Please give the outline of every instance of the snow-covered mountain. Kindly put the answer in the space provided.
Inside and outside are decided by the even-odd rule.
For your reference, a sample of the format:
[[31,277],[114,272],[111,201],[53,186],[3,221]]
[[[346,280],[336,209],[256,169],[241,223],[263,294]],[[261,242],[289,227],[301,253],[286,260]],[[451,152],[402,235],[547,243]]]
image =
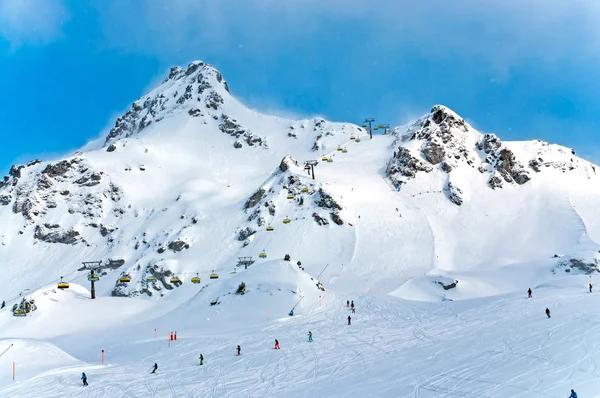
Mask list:
[[[402,395],[383,386],[378,374],[399,378],[390,369],[398,369],[411,358],[424,358],[414,368],[439,375],[456,364],[441,362],[435,370],[424,359],[435,358],[443,344],[454,357],[465,359],[466,335],[481,333],[480,348],[506,338],[488,331],[496,328],[496,318],[477,324],[472,308],[482,302],[510,312],[520,308],[518,302],[492,301],[494,296],[522,294],[529,286],[552,298],[547,286],[579,286],[582,275],[597,272],[600,261],[600,179],[594,165],[577,157],[571,149],[539,141],[507,142],[494,135],[480,133],[450,109],[438,104],[415,122],[370,139],[367,130],[354,124],[329,122],[323,119],[291,120],[254,112],[235,99],[222,75],[211,66],[197,60],[184,69],[176,66],[159,86],[132,104],[99,146],[53,161],[14,165],[0,184],[0,268],[4,281],[0,297],[8,305],[0,311],[0,340],[0,351],[0,366],[11,366],[1,355],[4,341],[18,346],[17,361],[28,361],[41,349],[52,353],[25,371],[29,378],[49,371],[24,387],[0,390],[2,396],[54,395],[49,384],[61,378],[60,365],[79,370],[100,346],[113,348],[114,361],[130,377],[148,350],[165,361],[170,358],[148,342],[148,329],[180,330],[189,340],[175,355],[182,359],[197,339],[215,352],[215,361],[229,361],[221,346],[236,338],[258,351],[265,331],[293,336],[300,357],[293,360],[261,358],[261,382],[252,385],[251,364],[218,365],[237,370],[231,393],[226,392],[223,367],[206,369],[215,379],[213,387],[181,377],[184,384],[200,383],[199,392],[216,395],[304,396],[330,384],[318,371],[322,360],[330,377],[348,366],[354,381],[364,371],[374,381],[346,392],[348,396],[419,396],[419,391],[431,391],[432,396],[450,396],[452,389],[437,387],[451,379],[431,375],[416,382],[405,379]],[[366,355],[333,326],[347,297],[359,295],[368,311],[356,315],[376,347],[380,342],[407,350],[404,358],[395,350]],[[299,344],[298,327],[324,331],[333,337],[323,358]],[[298,373],[312,375],[278,390],[266,372],[289,371],[307,355],[314,359],[316,369],[293,368]],[[88,271],[83,268],[83,261],[102,261],[95,301],[88,300]],[[362,364],[359,368],[332,361],[337,348],[347,347]],[[107,389],[96,396],[135,395],[131,392]],[[159,397],[149,381],[143,381],[148,390],[136,393]],[[13,317],[12,306],[29,311],[26,318]],[[55,289],[61,277],[71,284],[69,291]],[[120,335],[140,345],[123,345]],[[105,374],[105,382],[112,386],[114,374]],[[433,333],[424,332],[422,324],[427,320]],[[391,360],[388,371],[375,366]],[[107,338],[106,329],[121,331]],[[480,396],[490,389],[474,387]],[[28,342],[22,338],[42,339],[47,342]],[[168,360],[174,370],[184,365]],[[362,334],[351,337],[366,344]],[[249,292],[239,291],[243,281]],[[298,316],[288,318],[291,307]],[[567,299],[575,308],[580,301]],[[9,382],[0,377],[0,387]]]
[[[106,268],[100,294],[127,295],[162,295],[174,287],[165,279],[172,275],[205,275],[214,270],[234,270],[239,256],[251,256],[256,262],[263,251],[270,257],[283,258],[286,253],[303,262],[311,274],[317,275],[324,266],[344,268],[354,277],[352,284],[361,283],[390,292],[400,287],[408,276],[428,270],[470,270],[545,259],[557,253],[577,255],[582,249],[595,250],[599,225],[595,203],[598,183],[595,166],[575,156],[572,150],[543,142],[504,142],[492,134],[480,134],[450,109],[438,105],[412,124],[370,141],[364,129],[349,123],[334,123],[319,119],[294,121],[252,112],[234,98],[220,72],[201,61],[191,63],[186,69],[175,67],[158,87],[132,104],[107,135],[103,147],[53,162],[34,161],[11,169],[0,185],[0,253],[3,271],[11,283],[4,293],[7,300],[64,276],[76,281],[85,281],[85,272],[77,272],[84,260],[125,260],[123,266]],[[303,166],[310,160],[318,161],[315,180]],[[116,281],[123,272],[133,280],[125,285]],[[147,284],[148,275],[158,276],[158,282]]]

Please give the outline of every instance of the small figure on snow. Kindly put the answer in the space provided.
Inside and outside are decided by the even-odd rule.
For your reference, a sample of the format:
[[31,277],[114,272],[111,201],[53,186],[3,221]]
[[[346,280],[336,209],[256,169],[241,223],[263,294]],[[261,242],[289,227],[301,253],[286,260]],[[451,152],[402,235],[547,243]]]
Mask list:
[[571,388],[571,393],[569,397],[570,398],[577,398],[577,396],[576,392],[572,389]]
[[308,342],[313,342],[313,335],[311,331],[309,331],[308,334]]
[[548,318],[551,318],[550,311],[547,307],[545,311],[545,312]]
[[590,281],[588,285],[589,287],[589,293],[592,293],[592,282]]
[[2,301],[2,305],[1,303],[0,309],[4,308],[6,305],[5,301]]
[[348,316],[348,325],[351,325],[351,316]]
[[158,366],[156,362],[153,367],[153,369],[151,373],[156,373],[156,372],[158,368]]
[[240,345],[237,345],[237,354],[238,356],[241,355],[241,349]]
[[347,303],[347,307],[349,307],[350,303],[348,299],[346,305]]
[[528,294],[528,298],[532,298],[532,290],[529,288],[527,292]]
[[351,312],[354,313],[355,313],[355,309],[356,308],[352,307]]
[[204,359],[202,354],[201,353],[199,357],[200,363],[200,365],[203,365]]
[[350,307],[353,309],[354,309],[354,303],[352,300],[351,303]]
[[83,371],[82,373],[81,379],[82,381],[84,386],[88,386],[87,377],[87,376]]
[[280,349],[280,347],[279,343],[277,339],[275,339],[275,344],[274,349]]

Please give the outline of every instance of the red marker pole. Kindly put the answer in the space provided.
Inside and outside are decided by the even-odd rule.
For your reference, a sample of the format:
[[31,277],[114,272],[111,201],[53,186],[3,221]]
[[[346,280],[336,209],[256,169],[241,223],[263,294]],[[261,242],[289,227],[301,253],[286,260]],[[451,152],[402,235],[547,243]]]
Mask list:
[[101,364],[104,365],[104,359],[105,351],[106,350],[102,349],[102,355]]
[[16,364],[14,361],[12,364],[12,377],[13,381],[15,380],[16,376]]

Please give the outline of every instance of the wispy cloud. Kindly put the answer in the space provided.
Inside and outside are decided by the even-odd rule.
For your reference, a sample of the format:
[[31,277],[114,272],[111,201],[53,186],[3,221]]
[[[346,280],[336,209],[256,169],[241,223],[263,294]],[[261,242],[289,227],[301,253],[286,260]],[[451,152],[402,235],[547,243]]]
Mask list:
[[[440,0],[417,2],[402,0],[384,0],[373,2],[361,0],[248,0],[241,2],[237,0],[206,1],[200,0],[158,0],[136,5],[137,23],[131,24],[131,1],[108,0],[99,7],[105,22],[105,32],[115,43],[135,51],[163,53],[187,51],[199,40],[218,46],[248,42],[261,43],[264,49],[275,43],[289,43],[288,39],[306,35],[325,26],[331,35],[339,34],[335,24],[342,20],[356,22],[356,31],[362,31],[368,26],[368,36],[356,40],[369,40],[372,44],[383,48],[396,47],[400,44],[414,44],[429,55],[440,55],[458,52],[480,55],[487,58],[502,72],[513,63],[524,58],[542,58],[549,61],[583,51],[590,56],[599,48],[600,28],[595,17],[600,10],[600,3],[596,0],[579,0],[568,2],[560,0],[506,0],[501,2],[474,0],[455,2]],[[129,34],[123,35],[122,30],[127,30]]]
[[44,44],[52,41],[62,35],[62,25],[69,17],[68,12],[63,0],[0,0],[0,36],[9,42],[13,50],[24,44]]

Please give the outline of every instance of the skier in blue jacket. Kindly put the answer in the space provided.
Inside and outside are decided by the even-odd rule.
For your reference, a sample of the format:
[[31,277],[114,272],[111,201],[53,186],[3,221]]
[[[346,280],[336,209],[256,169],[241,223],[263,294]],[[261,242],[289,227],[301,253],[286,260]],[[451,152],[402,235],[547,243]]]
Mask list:
[[571,390],[571,394],[569,398],[577,398],[577,396],[576,392],[572,389]]

